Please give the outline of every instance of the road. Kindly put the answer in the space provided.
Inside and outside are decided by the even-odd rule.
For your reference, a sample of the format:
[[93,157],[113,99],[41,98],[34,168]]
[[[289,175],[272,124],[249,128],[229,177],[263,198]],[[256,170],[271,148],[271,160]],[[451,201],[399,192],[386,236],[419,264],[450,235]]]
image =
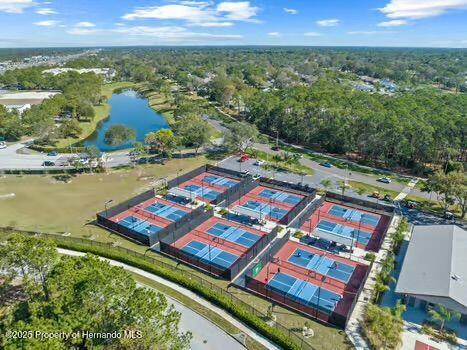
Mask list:
[[[62,164],[66,164],[69,158],[77,156],[77,154],[60,154],[56,156],[49,156],[45,154],[33,152],[28,153],[19,151],[26,148],[31,140],[21,142],[10,145],[4,149],[0,149],[0,170],[11,170],[9,169],[20,170],[55,169],[59,169],[68,168]],[[112,153],[110,159],[106,164],[110,167],[116,167],[130,163],[130,158],[127,151]],[[45,167],[42,165],[45,160],[52,161],[57,165],[50,167]]]
[[[166,296],[170,304],[172,304],[177,311],[181,313],[180,331],[184,332],[189,331],[192,333],[193,337],[190,345],[190,349],[195,350],[215,350],[219,349],[228,350],[237,350],[246,349],[240,343],[212,322],[202,316],[174,299]],[[147,288],[154,289],[154,288],[144,285],[138,284]]]

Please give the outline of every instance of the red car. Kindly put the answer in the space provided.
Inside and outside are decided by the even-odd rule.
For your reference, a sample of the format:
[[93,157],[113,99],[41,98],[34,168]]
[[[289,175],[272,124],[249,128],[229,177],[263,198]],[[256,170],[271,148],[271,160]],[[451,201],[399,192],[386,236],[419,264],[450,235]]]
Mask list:
[[239,162],[244,162],[250,159],[250,158],[247,154],[243,154],[239,159]]

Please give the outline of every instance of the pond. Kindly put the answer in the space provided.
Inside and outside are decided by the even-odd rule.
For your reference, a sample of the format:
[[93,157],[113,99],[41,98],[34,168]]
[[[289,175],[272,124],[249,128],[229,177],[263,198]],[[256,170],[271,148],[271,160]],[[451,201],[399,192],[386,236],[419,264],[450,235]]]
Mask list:
[[[163,115],[153,110],[148,104],[148,99],[143,97],[134,90],[125,90],[118,93],[114,93],[108,102],[111,108],[109,116],[99,124],[95,132],[84,141],[84,147],[95,146],[101,151],[106,152],[124,149],[131,148],[136,141],[143,142],[146,134],[164,128],[170,128]],[[136,140],[117,146],[111,146],[105,143],[104,139],[106,132],[112,125],[121,124],[133,129],[136,131]]]

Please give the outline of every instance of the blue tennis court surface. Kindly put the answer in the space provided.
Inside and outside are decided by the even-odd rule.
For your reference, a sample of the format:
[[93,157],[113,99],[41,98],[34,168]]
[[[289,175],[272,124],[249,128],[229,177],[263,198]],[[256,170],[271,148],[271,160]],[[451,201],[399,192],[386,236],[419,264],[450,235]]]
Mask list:
[[172,206],[161,203],[153,203],[145,208],[146,211],[150,212],[155,215],[165,218],[171,221],[176,221],[178,220],[187,214],[188,213],[173,206]]
[[133,216],[129,216],[124,219],[119,221],[118,223],[123,226],[131,229],[135,231],[144,235],[149,236],[150,234],[154,234],[161,230],[161,227],[159,227],[153,224]]
[[263,191],[259,193],[259,196],[265,198],[293,205],[297,205],[301,200],[301,198],[297,196],[283,192],[269,189],[264,189]]
[[230,267],[238,258],[238,256],[222,250],[216,247],[213,247],[198,241],[193,240],[182,248],[180,249],[189,255],[198,259],[203,262],[208,263],[221,268],[226,269]]
[[208,183],[214,185],[220,186],[228,188],[235,186],[238,182],[228,178],[217,176],[212,175],[208,175],[203,178],[203,181]]
[[229,241],[230,241],[248,248],[252,247],[260,238],[260,236],[241,229],[236,227],[231,226],[221,223],[217,223],[206,231],[212,235],[213,235]]
[[192,193],[196,196],[197,196],[208,199],[208,200],[212,200],[216,199],[220,192],[204,187],[192,184],[190,185],[185,185],[183,189]]
[[351,227],[331,222],[325,220],[321,220],[317,226],[317,230],[318,230],[337,236],[348,238],[353,238],[358,242],[366,246],[369,242],[371,238],[371,234]]
[[329,211],[329,215],[330,214],[337,217],[341,217],[348,220],[355,222],[361,222],[363,224],[369,225],[375,227],[378,225],[380,219],[378,216],[370,214],[354,209],[350,209],[342,207],[337,205],[333,205]]
[[287,214],[288,212],[287,210],[270,205],[254,201],[248,201],[242,206],[244,207],[252,210],[256,212],[261,214],[263,218],[266,216],[268,216],[274,219],[279,220]]
[[268,288],[274,291],[278,292],[299,303],[316,308],[329,313],[334,310],[337,304],[341,299],[340,295],[323,288],[321,288],[311,283],[283,273],[276,273],[267,285]]
[[355,268],[342,262],[338,262],[323,255],[315,254],[311,252],[301,249],[296,249],[294,253],[289,257],[288,261],[294,264],[305,268],[309,270],[315,271],[325,276],[328,276],[346,283],[349,281],[352,274]]

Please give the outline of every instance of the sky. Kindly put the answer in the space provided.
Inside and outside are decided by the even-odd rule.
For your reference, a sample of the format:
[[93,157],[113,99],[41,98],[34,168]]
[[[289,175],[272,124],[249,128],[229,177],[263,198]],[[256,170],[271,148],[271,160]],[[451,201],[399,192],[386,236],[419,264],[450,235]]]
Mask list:
[[401,47],[456,47],[467,48],[467,0],[252,0],[248,1],[188,0],[58,0],[54,1],[32,0],[0,0],[0,47],[114,46],[145,45],[291,45],[318,46],[378,46]]

